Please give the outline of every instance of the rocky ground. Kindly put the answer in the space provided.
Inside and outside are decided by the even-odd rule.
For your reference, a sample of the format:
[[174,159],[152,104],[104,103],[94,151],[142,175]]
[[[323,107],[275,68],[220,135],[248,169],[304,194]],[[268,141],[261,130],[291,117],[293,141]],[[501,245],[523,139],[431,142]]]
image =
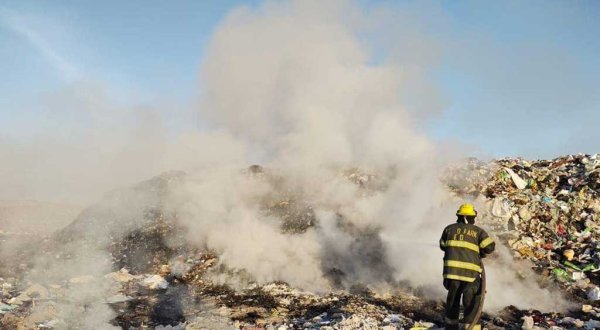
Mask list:
[[[109,216],[122,227],[128,227],[127,219],[114,218],[109,208],[93,207],[83,212],[70,226],[51,236],[30,237],[27,233],[3,232],[0,236],[2,243],[23,238],[15,257],[0,266],[2,296],[0,307],[2,329],[71,329],[79,327],[65,323],[64,305],[77,306],[71,313],[85,313],[94,308],[102,311],[105,306],[116,315],[110,324],[126,329],[430,329],[442,327],[443,302],[426,300],[418,289],[400,285],[381,293],[360,285],[320,294],[299,290],[284,283],[255,284],[249,279],[236,286],[224,284],[223,277],[245,279],[243,271],[228,269],[213,251],[187,246],[175,215],[160,208],[160,197],[165,185],[182,177],[183,173],[170,173],[134,187],[146,195],[156,207],[145,209],[146,223],[134,230],[125,230],[121,236],[109,231],[103,232],[82,230],[94,219]],[[502,242],[513,250],[514,258],[531,260],[541,281],[556,282],[578,307],[565,314],[523,310],[508,306],[496,315],[482,315],[487,329],[581,328],[600,329],[600,157],[595,155],[574,155],[547,161],[528,161],[520,159],[502,159],[486,163],[475,160],[448,169],[442,179],[455,195],[475,200],[481,211],[481,217]],[[110,269],[101,275],[75,277],[42,284],[31,282],[31,261],[44,254],[44,260],[68,260],[73,256],[62,247],[75,243],[98,244],[97,237],[107,237]],[[280,217],[282,231],[292,233],[305,231],[315,220],[310,206],[295,201],[291,196],[266,205],[264,210]],[[92,287],[104,287],[110,294],[102,298],[101,307],[73,301],[73,292],[83,292]],[[381,185],[375,176],[362,174],[356,170],[349,170],[343,174],[355,183],[375,189]],[[256,166],[247,170],[252,175],[263,175],[263,169]],[[127,206],[136,207],[135,201],[126,200]],[[78,236],[80,232],[88,232],[87,236]]]

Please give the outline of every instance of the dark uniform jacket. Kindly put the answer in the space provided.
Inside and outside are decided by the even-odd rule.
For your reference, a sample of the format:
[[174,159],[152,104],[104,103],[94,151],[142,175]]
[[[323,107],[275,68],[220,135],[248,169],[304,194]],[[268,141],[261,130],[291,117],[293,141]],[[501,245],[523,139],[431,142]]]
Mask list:
[[473,282],[481,272],[481,258],[493,252],[495,247],[495,243],[484,230],[476,226],[460,221],[446,227],[443,232],[439,243],[441,249],[445,252],[444,261],[444,278],[458,280],[468,282]]

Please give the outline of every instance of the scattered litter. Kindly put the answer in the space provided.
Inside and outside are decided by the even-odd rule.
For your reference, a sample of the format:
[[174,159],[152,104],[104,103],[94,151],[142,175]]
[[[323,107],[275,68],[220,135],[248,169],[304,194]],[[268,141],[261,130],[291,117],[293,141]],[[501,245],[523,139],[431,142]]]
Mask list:
[[[123,328],[190,329],[267,329],[271,330],[302,329],[435,329],[443,325],[443,303],[407,293],[380,295],[362,288],[355,293],[345,290],[314,294],[278,282],[262,285],[244,277],[243,271],[228,269],[225,261],[206,249],[178,245],[173,232],[182,231],[168,221],[169,215],[154,206],[148,210],[148,226],[123,241],[114,240],[109,248],[113,261],[113,268],[104,277],[80,276],[49,283],[31,285],[23,280],[3,279],[0,328],[8,328],[35,315],[34,328],[67,328],[64,322],[56,319],[65,315],[65,311],[46,315],[42,307],[60,308],[74,298],[60,294],[69,289],[86,290],[106,285],[107,295],[92,297],[97,304],[116,313],[114,323]],[[459,198],[470,198],[478,205],[479,219],[500,242],[510,247],[516,259],[526,259],[537,272],[537,279],[545,284],[554,281],[582,307],[564,313],[523,310],[510,306],[497,315],[484,314],[483,323],[487,329],[527,329],[600,328],[600,205],[600,158],[596,155],[573,155],[550,160],[531,161],[508,158],[486,162],[469,160],[468,168],[450,168],[443,177],[449,189]],[[303,233],[318,221],[311,206],[287,195],[266,206],[264,211],[274,218],[282,218],[282,231],[288,234]],[[341,174],[362,189],[384,189],[377,175],[349,169]],[[156,314],[177,315],[180,304],[185,309],[187,324],[156,319]],[[77,302],[73,314],[95,311],[93,304]],[[229,276],[237,282],[235,287],[226,285],[220,276]],[[266,178],[268,170],[255,168],[252,172]],[[25,274],[28,264],[18,265],[18,272]],[[187,304],[185,298],[199,303]],[[56,256],[66,261],[68,256]]]
[[146,278],[142,281],[142,285],[143,285],[153,290],[160,289],[165,289],[168,287],[168,283],[162,276],[158,275],[154,275]]
[[521,328],[524,330],[529,330],[533,329],[534,325],[534,321],[533,317],[529,316],[524,316],[523,319],[523,324]]
[[119,270],[120,271],[110,273],[106,275],[105,274],[105,278],[110,279],[117,282],[128,282],[138,278],[138,277],[131,275],[127,269],[123,268]]
[[600,288],[596,286],[597,287],[594,287],[587,292],[587,296],[588,300],[592,301],[596,301],[600,300]]
[[49,320],[42,323],[38,325],[38,328],[45,329],[53,329],[57,327],[61,322],[60,320],[55,319],[53,320]]
[[509,168],[505,168],[505,171],[509,174],[512,179],[513,182],[518,189],[525,189],[527,186],[528,185],[526,181],[525,181],[511,169]]
[[12,310],[16,308],[17,307],[1,303],[0,304],[0,314],[3,314]]
[[119,294],[110,297],[106,299],[106,302],[110,304],[119,303],[120,303],[132,300],[133,299],[132,297],[121,294]]
[[20,305],[33,299],[40,299],[47,298],[50,292],[46,288],[39,284],[34,284],[25,290],[18,296],[8,301],[12,305]]
[[572,249],[568,249],[564,251],[563,254],[567,259],[569,261],[573,260],[575,253]]

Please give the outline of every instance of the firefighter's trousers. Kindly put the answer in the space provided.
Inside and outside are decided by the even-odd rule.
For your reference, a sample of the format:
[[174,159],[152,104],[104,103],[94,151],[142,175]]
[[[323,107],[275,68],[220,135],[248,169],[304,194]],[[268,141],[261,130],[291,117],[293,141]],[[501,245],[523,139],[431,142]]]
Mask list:
[[[459,329],[459,318],[461,297],[464,310],[464,323],[469,324],[473,322],[481,302],[481,281],[479,277],[474,282],[470,282],[448,279],[444,279],[444,285],[448,291],[445,314],[446,330],[455,330]],[[480,329],[480,326],[477,326],[473,329]]]

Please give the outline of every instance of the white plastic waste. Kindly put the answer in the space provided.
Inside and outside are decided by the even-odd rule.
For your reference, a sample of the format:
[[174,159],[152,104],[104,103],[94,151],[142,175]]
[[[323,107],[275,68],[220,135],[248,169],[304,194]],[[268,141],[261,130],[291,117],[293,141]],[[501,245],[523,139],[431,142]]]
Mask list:
[[530,330],[533,329],[534,325],[534,321],[533,317],[529,316],[524,316],[523,318],[523,322],[522,329],[526,330]]
[[131,281],[137,278],[136,276],[131,275],[127,269],[123,268],[121,270],[107,274],[103,277],[110,279],[116,282],[120,282],[123,283]]
[[508,173],[516,187],[521,190],[526,188],[527,186],[527,182],[524,180],[510,168],[505,168],[505,171]]
[[590,320],[586,322],[585,323],[585,328],[588,329],[596,329],[600,328],[600,321],[596,320]]
[[144,279],[141,284],[151,289],[165,289],[168,287],[168,283],[162,276],[158,275],[154,275]]
[[600,288],[596,286],[595,286],[587,292],[587,296],[588,300],[595,301],[600,300]]
[[492,215],[496,217],[508,219],[511,215],[510,205],[502,198],[497,197],[493,201],[492,207],[491,211]]
[[525,189],[527,185],[527,182],[524,180],[510,168],[505,168],[505,170],[510,176],[513,182],[518,189]]
[[119,303],[129,301],[133,299],[132,297],[121,294],[118,294],[105,299],[108,304],[110,304]]

